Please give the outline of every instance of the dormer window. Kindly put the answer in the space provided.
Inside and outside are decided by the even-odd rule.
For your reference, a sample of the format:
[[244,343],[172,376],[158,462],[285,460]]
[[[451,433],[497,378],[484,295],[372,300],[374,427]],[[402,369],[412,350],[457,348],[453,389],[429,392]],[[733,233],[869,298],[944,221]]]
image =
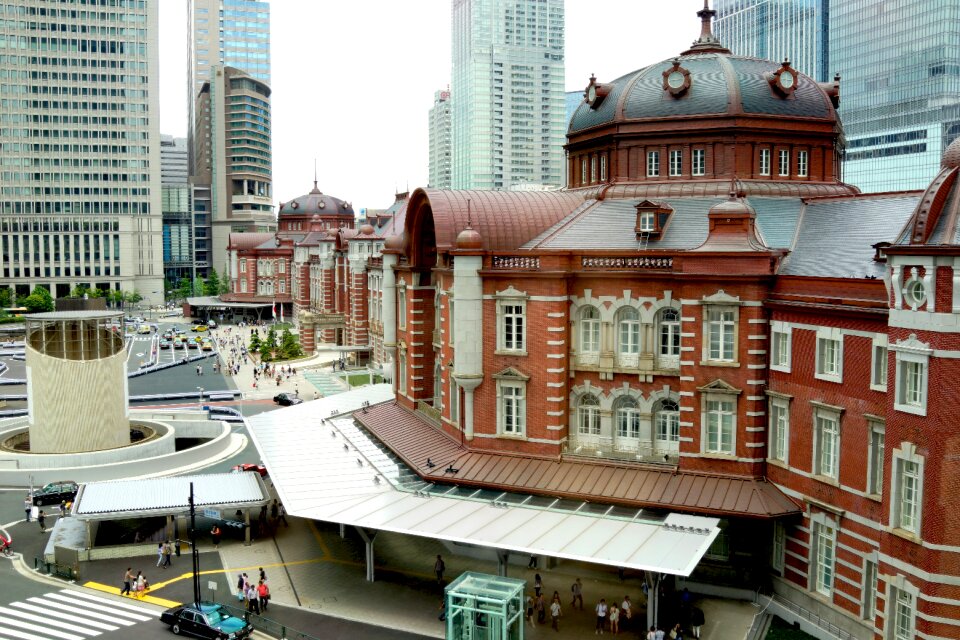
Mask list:
[[665,204],[648,200],[645,200],[636,205],[636,220],[635,229],[638,239],[642,237],[647,238],[660,235],[664,229],[669,217],[673,210],[670,206]]
[[780,97],[787,98],[791,96],[795,90],[798,78],[797,71],[791,67],[789,59],[785,59],[778,70],[769,77],[769,81],[771,86]]
[[590,81],[584,93],[585,102],[594,110],[598,108],[610,91],[611,85],[597,82],[595,76],[591,75]]
[[875,249],[875,254],[873,260],[877,262],[887,262],[887,257],[885,249],[892,245],[890,242],[879,242],[871,246]]

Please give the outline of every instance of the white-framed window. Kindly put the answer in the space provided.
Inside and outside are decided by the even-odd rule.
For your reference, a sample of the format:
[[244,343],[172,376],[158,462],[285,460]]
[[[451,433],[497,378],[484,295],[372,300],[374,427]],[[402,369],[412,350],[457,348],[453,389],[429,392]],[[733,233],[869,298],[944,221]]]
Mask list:
[[797,173],[798,177],[807,177],[809,169],[808,155],[808,151],[804,150],[797,151]]
[[778,150],[778,176],[790,176],[790,155],[789,150],[783,149]]
[[706,352],[706,360],[717,362],[736,362],[736,347],[737,309],[710,306],[705,308],[707,329]]
[[835,568],[835,555],[836,531],[834,523],[820,514],[816,514],[812,519],[812,547],[813,565],[811,574],[812,584],[812,590],[826,597],[832,597]]
[[786,464],[789,458],[790,401],[787,397],[771,395],[769,399],[768,450],[769,459]]
[[647,156],[647,177],[658,177],[660,174],[660,162],[659,151],[648,151]]
[[885,431],[885,424],[877,420],[868,419],[869,432],[867,470],[868,474],[867,481],[867,493],[877,497],[881,496],[883,491],[884,471]]
[[581,157],[581,184],[587,184],[588,177],[587,168],[587,161],[586,157]]
[[437,342],[439,342],[439,334],[441,330],[442,322],[441,305],[442,307],[441,298],[441,292],[439,287],[435,290],[434,299],[434,330],[436,333]]
[[924,457],[916,453],[916,446],[911,443],[905,442],[892,452],[891,477],[890,523],[892,527],[919,536],[921,531]]
[[664,399],[657,404],[654,411],[655,442],[658,451],[678,452],[680,439],[679,428],[679,404],[673,399]]
[[679,368],[679,363],[681,340],[680,310],[670,307],[661,310],[658,314],[658,366],[662,369],[674,369]]
[[928,344],[917,341],[915,335],[911,334],[907,340],[899,341],[892,348],[895,352],[895,387],[894,408],[898,411],[924,416],[927,412],[927,398],[929,359],[932,352]]
[[406,329],[407,306],[406,289],[405,284],[401,283],[398,289],[397,296],[397,323],[399,329]]
[[503,379],[498,381],[498,401],[499,408],[498,415],[499,431],[501,435],[518,436],[525,436],[526,403],[525,399],[526,381]]
[[442,366],[440,362],[436,360],[434,369],[433,392],[433,408],[439,411],[442,410]]
[[692,149],[691,165],[692,175],[695,176],[701,176],[705,175],[705,149],[699,148]]
[[450,376],[450,390],[449,411],[451,423],[459,424],[460,416],[460,390],[458,384],[453,380],[453,376]]
[[601,155],[599,160],[600,164],[600,181],[602,182],[606,181],[607,177],[606,155]]
[[870,387],[872,390],[883,391],[887,391],[888,359],[888,338],[886,334],[878,334],[873,337],[871,355],[871,378]]
[[588,393],[580,397],[578,402],[577,409],[578,434],[588,436],[598,436],[601,430],[600,419],[600,403],[596,396]]
[[792,330],[790,325],[786,323],[778,321],[771,322],[771,352],[770,369],[790,373],[791,367]]
[[814,439],[813,444],[814,448],[813,457],[814,466],[813,474],[837,480],[839,479],[840,457],[840,422],[843,409],[839,407],[831,406],[820,403],[813,403]]
[[280,280],[279,283],[279,293],[286,293],[286,281],[284,280]]
[[863,568],[862,600],[861,607],[861,618],[872,622],[876,614],[876,606],[878,571],[878,564],[876,556],[865,558]]
[[590,163],[590,179],[591,183],[595,183],[597,180],[597,156],[591,156]]
[[241,293],[247,293],[248,282],[245,279],[240,281],[240,287]]
[[835,382],[842,382],[843,354],[843,336],[839,328],[820,327],[817,331],[816,360],[815,378]]
[[639,215],[639,229],[641,233],[651,233],[656,231],[656,213],[653,211],[641,211]]
[[450,346],[454,345],[455,333],[455,300],[449,293],[447,298],[448,310],[448,339]]
[[638,310],[633,307],[628,306],[620,309],[618,313],[618,352],[622,357],[626,356],[634,366],[633,357],[639,355],[640,345],[640,318]]
[[782,572],[784,568],[784,563],[786,539],[786,531],[782,521],[775,520],[773,526],[773,537],[771,555],[771,565],[774,569]]
[[770,149],[765,149],[760,150],[760,175],[766,176],[770,175],[771,171],[771,154]]
[[580,337],[580,352],[587,354],[599,353],[600,347],[600,314],[598,309],[593,306],[586,306],[580,312],[580,329],[579,333]]
[[638,439],[640,436],[640,413],[638,404],[635,398],[631,396],[623,396],[616,402],[615,411],[617,434],[618,439]]
[[397,363],[397,381],[398,393],[405,394],[407,390],[407,369],[406,365],[407,361],[405,353],[401,352],[398,356]]
[[673,177],[682,175],[682,150],[671,150],[669,153],[669,175]]
[[285,265],[286,261],[282,259],[281,259],[277,261],[278,267],[278,272],[282,274],[285,273]]
[[246,260],[242,258],[239,262],[239,269],[240,273],[246,273]]
[[888,610],[885,617],[886,631],[885,638],[889,640],[916,640],[916,604],[919,594],[919,590],[908,582],[901,574],[888,581],[888,594],[886,598],[888,605]]
[[719,397],[711,398],[705,399],[705,409],[704,424],[705,438],[704,451],[708,453],[714,453],[730,455],[735,455],[736,401],[731,397]]
[[500,298],[497,303],[498,319],[498,351],[525,355],[526,324],[525,320],[526,300],[520,297]]

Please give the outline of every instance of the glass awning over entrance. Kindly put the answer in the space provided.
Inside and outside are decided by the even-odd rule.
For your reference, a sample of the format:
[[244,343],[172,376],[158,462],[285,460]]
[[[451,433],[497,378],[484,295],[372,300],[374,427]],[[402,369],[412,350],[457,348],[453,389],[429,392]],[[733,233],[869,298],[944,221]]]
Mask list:
[[589,502],[426,482],[349,415],[367,402],[372,404],[393,400],[389,385],[375,385],[248,418],[249,430],[289,514],[364,528],[422,536],[524,554],[550,556],[626,568],[689,576],[719,532],[717,519],[679,514],[665,514]]

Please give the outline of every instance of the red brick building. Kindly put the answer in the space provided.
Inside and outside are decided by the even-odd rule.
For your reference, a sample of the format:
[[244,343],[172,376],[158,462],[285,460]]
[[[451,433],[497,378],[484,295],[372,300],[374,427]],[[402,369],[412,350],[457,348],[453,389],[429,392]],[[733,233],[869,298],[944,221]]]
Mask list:
[[377,269],[378,319],[386,361],[394,368],[397,403],[373,408],[355,417],[426,479],[485,489],[511,490],[625,508],[679,511],[721,517],[725,531],[691,580],[701,589],[725,585],[771,592],[812,612],[847,638],[960,638],[960,536],[950,507],[960,477],[956,379],[960,360],[960,141],[946,151],[942,172],[927,191],[864,196],[837,176],[843,146],[838,81],[822,85],[781,63],[734,56],[713,37],[706,9],[700,39],[679,56],[605,83],[592,78],[568,132],[569,189],[559,192],[521,193],[416,189],[409,198],[402,233],[388,238]]

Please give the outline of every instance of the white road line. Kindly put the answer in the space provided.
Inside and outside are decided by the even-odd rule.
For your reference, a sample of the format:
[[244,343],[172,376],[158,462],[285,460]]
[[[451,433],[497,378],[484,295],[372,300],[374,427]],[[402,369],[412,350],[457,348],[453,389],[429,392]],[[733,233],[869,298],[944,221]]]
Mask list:
[[47,614],[52,612],[58,619],[78,622],[93,628],[100,629],[107,631],[113,631],[119,629],[120,627],[93,620],[86,619],[80,616],[75,616],[64,612],[60,609],[51,609],[46,607],[42,607],[27,603],[19,602],[13,602],[10,606],[34,612]]
[[140,614],[119,610],[111,606],[107,606],[85,602],[80,602],[65,595],[57,593],[48,593],[45,597],[60,601],[82,606],[94,610],[102,611],[123,618],[131,618],[137,621],[144,621],[152,619],[140,613]]
[[12,625],[18,628],[37,632],[66,640],[83,640],[83,636],[71,634],[48,628],[43,626],[31,624],[24,621],[6,617],[0,614],[0,624]]
[[7,609],[5,613],[12,616],[23,619],[50,625],[67,630],[94,636],[101,635],[101,632],[90,628],[69,624],[59,619],[55,612],[51,611],[49,617],[40,616],[24,612],[14,609]]
[[11,638],[17,638],[23,640],[49,640],[49,638],[45,636],[39,636],[25,633],[11,629],[0,627],[0,633],[5,634]]
[[124,601],[117,602],[117,601],[84,592],[75,591],[67,589],[64,589],[60,592],[70,595],[88,600],[94,601],[129,610],[152,617],[159,617],[153,611]]
[[[81,615],[91,615],[91,613],[81,608],[67,606],[59,602],[50,602],[40,597],[32,597],[27,600],[41,604],[47,607],[54,607],[58,610],[62,610]],[[115,618],[111,618],[98,614],[101,620],[106,620],[110,622],[126,626],[132,626],[137,623],[130,620]]]

